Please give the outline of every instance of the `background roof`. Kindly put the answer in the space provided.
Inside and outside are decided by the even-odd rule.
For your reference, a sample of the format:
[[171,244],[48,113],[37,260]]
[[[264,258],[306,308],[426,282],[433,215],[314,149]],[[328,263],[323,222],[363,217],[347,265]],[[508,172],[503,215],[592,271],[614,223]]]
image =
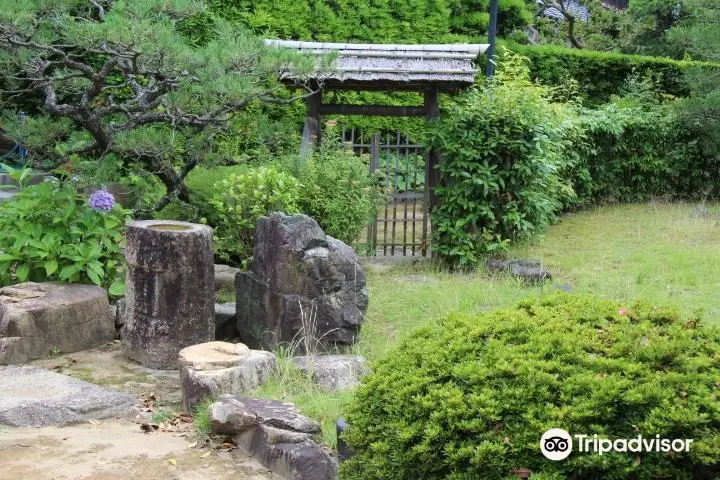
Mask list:
[[477,69],[474,61],[487,50],[488,44],[437,44],[429,45],[327,43],[275,40],[265,40],[266,45],[293,49],[303,53],[319,56],[335,53],[337,57],[332,69],[328,71],[318,70],[317,77],[324,82],[325,88],[362,89],[372,90],[380,89],[420,90],[426,86],[433,85],[442,90],[454,90],[473,84]]

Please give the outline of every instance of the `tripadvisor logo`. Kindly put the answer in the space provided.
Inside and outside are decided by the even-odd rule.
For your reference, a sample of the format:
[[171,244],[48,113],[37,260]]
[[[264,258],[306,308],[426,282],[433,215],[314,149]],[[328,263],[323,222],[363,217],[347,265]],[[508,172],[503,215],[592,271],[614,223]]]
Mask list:
[[541,451],[545,457],[551,460],[562,460],[568,457],[572,450],[572,439],[569,433],[562,429],[554,428],[545,432],[541,437],[540,446]]
[[611,452],[660,452],[664,453],[675,452],[688,452],[693,439],[673,439],[661,438],[659,434],[648,438],[639,435],[630,439],[615,439],[601,438],[596,434],[591,436],[582,434],[571,435],[563,429],[553,428],[543,434],[540,441],[540,449],[544,456],[551,460],[562,460],[568,457],[573,450],[573,437],[578,453],[587,453],[600,455]]

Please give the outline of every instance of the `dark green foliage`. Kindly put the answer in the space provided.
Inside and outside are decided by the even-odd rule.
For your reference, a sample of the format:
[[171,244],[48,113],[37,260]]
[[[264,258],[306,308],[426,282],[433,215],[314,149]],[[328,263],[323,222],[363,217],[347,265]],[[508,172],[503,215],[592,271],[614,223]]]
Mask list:
[[[388,43],[439,43],[445,41],[477,41],[486,34],[489,21],[488,2],[473,0],[371,0],[336,0],[332,1],[316,0],[236,0],[228,1],[210,0],[209,4],[215,12],[227,18],[242,21],[257,33],[265,36],[289,39],[347,42]],[[533,6],[522,0],[499,0],[500,34],[509,33],[528,24],[532,19]]]
[[700,126],[692,123],[677,112],[675,105],[654,103],[644,95],[638,98],[631,97],[619,99],[593,110],[586,110],[583,116],[583,125],[591,148],[584,163],[588,176],[576,179],[575,190],[584,201],[639,201],[661,196],[672,198],[693,199],[718,198],[720,190],[716,180],[720,174],[720,164],[716,153],[704,151]]
[[552,222],[558,213],[574,196],[570,183],[563,176],[563,171],[572,167],[569,152],[576,131],[563,105],[551,103],[549,90],[530,82],[526,63],[523,58],[506,51],[496,76],[485,87],[474,89],[460,97],[428,134],[431,144],[442,150],[443,160],[439,166],[443,184],[435,189],[440,204],[433,212],[433,251],[453,266],[463,267],[476,265],[482,255],[504,250],[511,241],[530,237]]
[[[394,351],[373,365],[372,373],[364,378],[346,415],[351,427],[345,437],[358,455],[342,465],[342,478],[347,480],[404,479],[492,480],[510,478],[514,468],[530,468],[534,478],[600,480],[667,479],[708,480],[716,478],[720,463],[720,331],[703,327],[697,319],[683,320],[675,309],[639,304],[627,307],[582,296],[559,295],[521,302],[517,307],[476,315],[453,313],[436,324],[418,329]],[[694,440],[689,453],[607,453],[601,456],[574,452],[564,461],[547,461],[539,452],[539,438],[548,428],[563,428],[572,434],[597,434],[611,439],[645,437],[685,438]]]
[[72,185],[58,185],[46,182],[25,189],[11,201],[0,203],[0,244],[2,248],[0,255],[0,286],[28,281],[52,281],[93,283],[110,289],[110,294],[121,295],[124,290],[124,277],[122,273],[124,257],[120,250],[124,243],[125,222],[129,219],[129,212],[117,206],[111,211],[106,213],[95,212],[88,204],[86,196],[78,194]]
[[551,46],[535,46],[511,45],[511,49],[530,59],[531,74],[533,78],[547,85],[561,85],[571,78],[579,82],[579,91],[590,104],[598,104],[606,102],[614,95],[618,95],[628,80],[635,76],[651,78],[657,87],[659,92],[677,97],[683,97],[690,94],[690,88],[683,74],[692,68],[702,68],[717,69],[716,65],[701,62],[679,61],[663,58],[590,51]]

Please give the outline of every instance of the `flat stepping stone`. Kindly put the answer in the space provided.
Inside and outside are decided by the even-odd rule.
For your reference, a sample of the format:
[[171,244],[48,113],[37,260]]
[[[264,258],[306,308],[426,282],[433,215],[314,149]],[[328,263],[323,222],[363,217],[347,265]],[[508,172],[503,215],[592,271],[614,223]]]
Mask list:
[[89,383],[47,370],[33,367],[0,366],[0,424],[15,427],[31,427],[60,426],[114,417],[122,417],[131,413],[138,404],[135,398],[127,394]]

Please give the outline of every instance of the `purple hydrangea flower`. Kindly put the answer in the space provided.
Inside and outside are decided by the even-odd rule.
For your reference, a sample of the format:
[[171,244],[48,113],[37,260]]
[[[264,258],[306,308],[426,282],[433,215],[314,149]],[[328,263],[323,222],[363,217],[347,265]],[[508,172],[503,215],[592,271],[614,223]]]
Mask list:
[[115,199],[113,195],[106,190],[101,189],[96,191],[90,196],[88,201],[91,208],[99,212],[107,212],[111,210],[115,205]]

